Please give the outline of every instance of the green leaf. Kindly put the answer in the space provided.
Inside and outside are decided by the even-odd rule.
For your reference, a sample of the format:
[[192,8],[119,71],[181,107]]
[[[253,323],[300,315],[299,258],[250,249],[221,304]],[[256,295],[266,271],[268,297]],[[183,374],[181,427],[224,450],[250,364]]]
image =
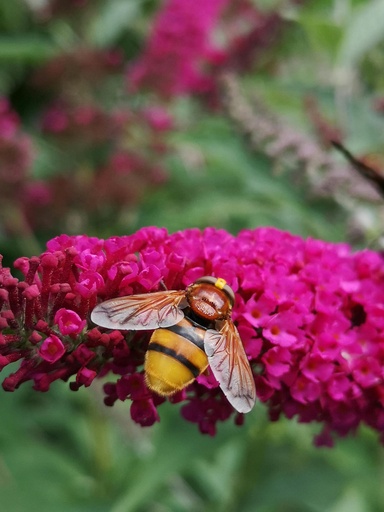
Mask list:
[[90,41],[97,46],[105,47],[114,43],[122,31],[134,21],[135,21],[141,8],[142,0],[111,0],[104,3],[97,16],[90,25],[88,35]]
[[148,504],[157,498],[160,492],[174,475],[179,475],[191,466],[192,461],[202,456],[209,457],[219,449],[233,437],[234,431],[233,425],[224,425],[215,437],[203,436],[199,433],[196,425],[186,422],[175,407],[165,403],[161,408],[161,422],[152,428],[153,436],[153,448],[150,453],[138,460],[127,481],[126,490],[116,501],[110,512],[135,512],[139,510],[148,510]]
[[368,505],[361,493],[353,487],[347,487],[341,498],[337,502],[328,512],[370,512]]
[[384,39],[384,0],[376,0],[368,2],[364,5],[356,9],[347,27],[343,38],[340,45],[339,55],[338,59],[341,66],[350,67],[354,67],[363,56],[371,49]]
[[328,19],[321,18],[317,15],[304,14],[299,17],[298,21],[304,29],[307,37],[315,51],[322,53],[327,52],[329,56],[333,56],[340,43],[341,33],[340,27],[337,26]]
[[7,0],[0,0],[0,30],[14,31],[22,29],[27,24],[29,12],[25,1],[15,0],[11,2]]
[[0,62],[4,63],[8,62],[17,63],[39,63],[54,55],[56,49],[45,37],[30,35],[32,36],[26,36],[0,37]]

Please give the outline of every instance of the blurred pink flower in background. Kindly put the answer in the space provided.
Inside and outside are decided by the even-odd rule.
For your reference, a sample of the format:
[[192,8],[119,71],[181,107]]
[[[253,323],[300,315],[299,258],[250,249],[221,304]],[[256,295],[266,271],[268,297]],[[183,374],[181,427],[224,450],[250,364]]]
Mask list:
[[158,14],[154,23],[152,35],[149,39],[143,54],[129,72],[128,78],[129,84],[135,87],[150,86],[155,86],[162,95],[167,96],[189,92],[197,87],[203,80],[204,75],[200,68],[201,60],[211,47],[212,32],[222,9],[227,4],[229,0],[212,0],[208,3],[204,0],[196,0],[192,3],[188,0],[168,0],[163,8]]
[[197,94],[206,96],[213,107],[219,101],[220,77],[221,71],[230,69],[239,72],[246,72],[259,64],[259,58],[269,47],[275,43],[284,25],[281,17],[276,11],[266,12],[261,11],[249,0],[234,2],[227,0],[212,0],[208,3],[203,0],[192,2],[188,0],[168,0],[158,13],[144,51],[129,69],[127,76],[129,88],[135,91],[144,88],[157,91],[161,96],[168,98],[182,94]]
[[34,156],[34,152],[32,142],[29,136],[22,132],[20,119],[17,114],[11,107],[7,99],[0,97],[0,182],[2,185],[0,194],[7,194],[11,187],[15,186],[21,182],[29,172]]

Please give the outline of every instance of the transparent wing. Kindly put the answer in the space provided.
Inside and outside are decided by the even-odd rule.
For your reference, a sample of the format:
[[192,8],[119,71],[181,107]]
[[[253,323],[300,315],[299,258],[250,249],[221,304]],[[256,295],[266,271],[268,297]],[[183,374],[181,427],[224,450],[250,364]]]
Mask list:
[[185,291],[172,290],[121,297],[108,300],[96,306],[91,314],[91,318],[94,323],[100,326],[112,329],[133,330],[145,330],[155,329],[161,327],[168,327],[177,324],[184,316],[184,312],[179,308],[184,306],[185,295]]
[[238,331],[232,321],[228,320],[224,324],[220,331],[212,330],[207,330],[204,339],[204,346],[210,366],[223,391],[231,405],[239,412],[244,413],[248,412],[253,408],[256,398],[256,392],[255,385],[250,365],[244,350]]

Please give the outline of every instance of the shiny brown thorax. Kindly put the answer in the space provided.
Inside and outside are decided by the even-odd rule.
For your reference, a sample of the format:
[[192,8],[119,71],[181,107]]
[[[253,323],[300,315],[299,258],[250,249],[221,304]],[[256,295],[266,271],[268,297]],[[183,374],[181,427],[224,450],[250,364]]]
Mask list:
[[232,308],[232,304],[229,296],[224,290],[217,288],[214,284],[203,282],[201,283],[195,283],[189,286],[186,290],[186,298],[193,313],[198,316],[210,321],[221,320],[225,320],[230,316]]

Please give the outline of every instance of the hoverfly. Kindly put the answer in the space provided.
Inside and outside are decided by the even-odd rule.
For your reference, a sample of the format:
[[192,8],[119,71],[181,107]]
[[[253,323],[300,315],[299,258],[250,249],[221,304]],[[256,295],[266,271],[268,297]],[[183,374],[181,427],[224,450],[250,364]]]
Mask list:
[[169,396],[183,389],[191,383],[210,366],[213,373],[228,400],[237,411],[243,413],[249,412],[253,408],[256,397],[255,385],[250,365],[244,350],[238,331],[231,318],[231,313],[235,298],[233,290],[220,278],[205,276],[196,281],[183,290],[173,290],[120,297],[108,300],[96,306],[91,315],[92,322],[100,326],[111,329],[134,330],[154,330],[147,349],[144,366],[146,383],[149,389],[162,396]]

